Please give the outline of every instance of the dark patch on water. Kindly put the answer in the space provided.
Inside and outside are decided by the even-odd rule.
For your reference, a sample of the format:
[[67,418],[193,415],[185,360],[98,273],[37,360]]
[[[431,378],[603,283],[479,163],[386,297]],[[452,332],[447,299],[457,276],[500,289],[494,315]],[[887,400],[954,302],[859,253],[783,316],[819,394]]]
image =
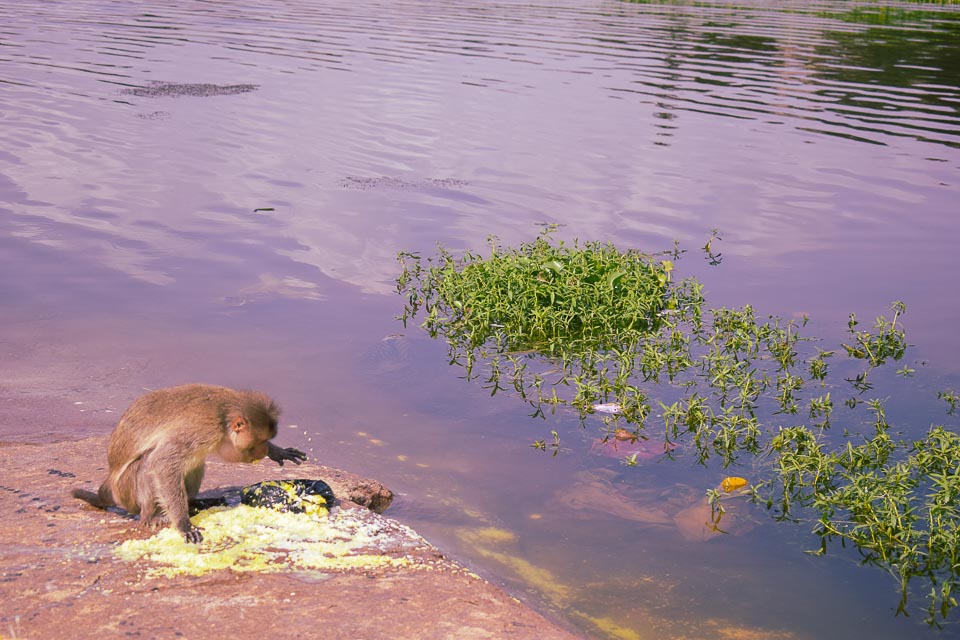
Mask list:
[[146,120],[164,120],[169,119],[171,113],[164,111],[154,111],[147,113],[140,113],[136,114],[136,117]]
[[142,97],[150,97],[154,98],[161,97],[208,97],[239,94],[253,91],[259,88],[258,85],[248,84],[221,85],[206,83],[181,83],[151,82],[147,86],[124,89],[121,93]]
[[468,181],[452,178],[427,178],[412,180],[386,176],[368,178],[351,176],[347,176],[338,183],[342,188],[364,190],[374,189],[383,190],[391,189],[408,190],[418,190],[427,188],[448,189],[446,190],[456,189],[468,186]]

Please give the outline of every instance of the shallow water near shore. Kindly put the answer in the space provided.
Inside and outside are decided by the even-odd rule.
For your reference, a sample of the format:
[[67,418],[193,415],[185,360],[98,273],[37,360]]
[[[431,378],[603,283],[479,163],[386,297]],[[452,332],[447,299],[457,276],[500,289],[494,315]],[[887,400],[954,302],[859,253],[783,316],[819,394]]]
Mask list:
[[[868,322],[897,298],[906,301],[910,365],[919,371],[887,416],[908,437],[936,423],[959,427],[936,399],[937,390],[960,387],[956,240],[960,231],[960,6],[922,3],[448,2],[251,3],[0,0],[0,345],[4,362],[0,391],[6,406],[51,411],[50,397],[69,420],[0,424],[0,440],[49,439],[111,428],[119,412],[142,390],[194,380],[264,389],[284,406],[281,442],[309,449],[320,462],[377,478],[400,494],[392,514],[479,572],[596,638],[960,638],[953,616],[943,629],[928,628],[918,615],[894,617],[899,588],[891,577],[838,547],[821,559],[802,553],[818,544],[806,525],[779,524],[743,500],[732,504],[738,523],[727,535],[707,537],[696,529],[704,493],[724,476],[719,469],[654,458],[633,469],[591,450],[601,424],[580,430],[575,416],[561,412],[539,421],[517,397],[484,389],[447,364],[444,346],[393,320],[402,303],[393,292],[397,251],[484,250],[488,233],[511,245],[533,238],[546,222],[561,224],[559,235],[651,250],[698,247],[719,227],[724,264],[712,268],[693,250],[676,265],[681,276],[697,275],[712,306],[753,304],[761,314],[811,317],[808,333],[839,341],[851,311]],[[556,458],[528,446],[556,429],[564,447]]]

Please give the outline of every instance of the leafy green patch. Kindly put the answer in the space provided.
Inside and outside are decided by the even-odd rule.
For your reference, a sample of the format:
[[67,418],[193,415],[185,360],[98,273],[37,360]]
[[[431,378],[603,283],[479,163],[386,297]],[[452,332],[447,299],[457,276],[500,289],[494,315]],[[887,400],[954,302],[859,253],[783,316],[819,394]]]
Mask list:
[[399,291],[409,293],[403,320],[416,315],[422,306],[427,316],[422,326],[434,337],[441,334],[459,349],[477,348],[495,339],[508,351],[529,350],[551,355],[592,348],[613,348],[659,326],[662,311],[676,302],[666,296],[672,264],[636,251],[619,252],[612,244],[552,244],[547,233],[517,249],[492,247],[491,254],[486,258],[469,252],[457,259],[441,247],[438,257],[428,259],[429,266],[424,268],[418,254],[400,253],[403,270],[398,281]]
[[778,475],[774,479],[754,487],[754,494],[786,520],[796,514],[812,511],[816,518],[813,531],[822,541],[816,555],[826,554],[828,542],[850,543],[860,552],[863,563],[886,568],[898,579],[902,590],[897,612],[906,614],[910,580],[921,576],[929,581],[927,620],[933,624],[957,604],[954,594],[960,586],[958,567],[960,560],[960,512],[957,501],[960,490],[959,436],[939,426],[932,428],[924,438],[910,443],[891,440],[880,403],[871,403],[876,414],[876,433],[859,444],[847,443],[846,447],[828,452],[815,434],[804,426],[781,430],[772,443]]
[[[468,379],[479,379],[493,394],[508,388],[530,403],[535,417],[571,406],[584,426],[591,415],[602,410],[607,432],[641,440],[660,432],[666,452],[682,451],[701,464],[735,465],[745,457],[765,475],[750,488],[754,500],[767,506],[778,520],[809,522],[821,542],[816,553],[824,554],[832,541],[856,547],[865,563],[883,567],[898,578],[902,591],[897,613],[906,613],[911,580],[922,577],[929,583],[927,621],[937,624],[957,604],[953,594],[960,588],[960,436],[938,425],[912,443],[892,437],[882,401],[863,396],[874,389],[877,370],[903,360],[908,348],[902,322],[906,306],[894,302],[892,318],[878,317],[871,330],[862,330],[853,314],[848,321],[849,340],[827,351],[802,334],[807,320],[759,316],[751,307],[707,309],[700,283],[691,278],[675,282],[671,275],[680,250],[655,254],[619,250],[611,244],[554,242],[550,228],[533,242],[506,249],[493,245],[489,257],[468,253],[458,259],[442,248],[434,259],[402,252],[398,292],[406,298],[402,322],[424,313],[423,329],[447,342],[451,364],[463,366]],[[536,449],[560,451],[560,434],[552,429],[552,440],[535,440]],[[721,492],[707,492],[718,524],[724,513]],[[703,248],[711,264],[719,263],[714,234]],[[959,397],[951,390],[939,393],[953,415]],[[843,434],[831,433],[837,410],[842,410]],[[896,372],[905,378],[914,371],[905,365]]]

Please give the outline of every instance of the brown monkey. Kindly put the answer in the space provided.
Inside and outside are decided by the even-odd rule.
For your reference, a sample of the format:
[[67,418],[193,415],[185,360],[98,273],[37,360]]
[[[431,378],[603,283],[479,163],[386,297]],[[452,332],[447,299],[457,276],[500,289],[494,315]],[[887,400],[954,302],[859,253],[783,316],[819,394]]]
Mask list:
[[108,451],[108,476],[96,493],[80,489],[73,490],[73,496],[101,509],[119,505],[132,514],[140,514],[141,526],[155,528],[166,521],[180,531],[187,542],[197,543],[202,540],[201,530],[189,522],[189,500],[198,493],[205,469],[205,458],[214,453],[227,462],[253,462],[267,456],[282,466],[286,459],[299,464],[307,455],[294,448],[280,448],[269,441],[277,435],[278,406],[267,396],[259,392],[235,390],[212,385],[190,384],[151,392],[134,401],[121,418],[111,436]]

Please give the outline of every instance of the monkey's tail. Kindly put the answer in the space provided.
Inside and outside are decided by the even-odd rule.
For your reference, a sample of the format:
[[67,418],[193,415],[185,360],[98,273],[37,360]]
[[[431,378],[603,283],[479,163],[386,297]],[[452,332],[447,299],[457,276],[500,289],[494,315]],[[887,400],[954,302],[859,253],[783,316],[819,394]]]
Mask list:
[[110,491],[106,485],[101,485],[97,493],[92,492],[82,489],[75,489],[71,492],[73,497],[83,500],[93,506],[100,509],[105,509],[109,507],[116,506]]

